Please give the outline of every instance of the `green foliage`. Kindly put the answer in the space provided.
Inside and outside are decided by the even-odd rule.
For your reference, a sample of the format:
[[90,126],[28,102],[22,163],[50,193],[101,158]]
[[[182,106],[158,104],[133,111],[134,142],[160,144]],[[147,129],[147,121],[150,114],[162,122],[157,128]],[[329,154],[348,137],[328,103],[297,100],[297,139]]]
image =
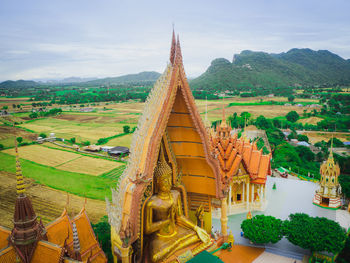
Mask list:
[[290,95],[288,98],[289,103],[290,102],[293,102],[295,98],[293,95]]
[[106,143],[109,141],[105,138],[100,138],[99,140],[98,138],[97,145],[101,145]]
[[8,106],[3,106],[2,108],[3,110],[7,110],[8,108]]
[[46,138],[47,136],[45,133],[41,133],[40,132],[39,137]]
[[[226,59],[220,58],[213,60],[205,73],[190,82],[191,88],[195,90],[238,91],[246,93],[251,93],[255,92],[258,95],[266,95],[271,93],[278,95],[290,96],[293,92],[293,86],[297,83],[304,85],[330,84],[334,83],[345,84],[350,84],[350,67],[347,61],[328,51],[314,51],[307,49],[293,49],[287,52],[275,55],[268,54],[263,52],[243,51],[239,54],[236,54],[232,63]],[[343,105],[350,105],[349,103]]]
[[339,254],[337,258],[336,259],[336,263],[346,263],[350,262],[350,235],[348,235],[343,249]]
[[76,142],[76,138],[74,137],[72,138],[70,138],[70,142],[73,144],[77,143]]
[[294,123],[295,122],[299,119],[300,116],[299,115],[296,111],[291,111],[286,115],[286,119],[289,121]]
[[125,125],[124,127],[123,125],[123,132],[126,133],[130,133],[130,126],[129,125]]
[[22,137],[17,137],[16,139],[18,143],[22,143],[23,139]]
[[33,119],[38,118],[38,113],[37,112],[33,112],[29,114],[29,118]]
[[307,135],[299,134],[297,136],[298,141],[302,141],[309,142],[309,139]]
[[266,130],[272,128],[272,124],[271,121],[270,121],[263,116],[261,114],[256,120],[255,124],[259,129],[263,129]]
[[[333,147],[344,147],[344,145],[342,141],[335,137],[333,139]],[[327,146],[330,147],[332,142],[332,139],[329,139],[328,143],[327,141]]]
[[101,245],[101,247],[108,259],[108,262],[113,262],[113,257],[111,249],[111,228],[109,223],[108,222],[108,218],[109,217],[105,216],[101,218],[101,220],[96,224],[92,224],[92,227],[96,236],[97,236],[98,240]]
[[309,249],[312,251],[326,251],[335,254],[342,250],[346,236],[345,232],[340,225],[336,222],[323,217],[318,217],[314,218],[302,213],[298,213],[289,215],[289,219],[284,221],[283,226],[283,233],[288,240],[295,245],[299,246],[305,249]]
[[85,146],[89,146],[90,145],[90,141],[82,141],[81,144]]
[[339,182],[341,186],[342,192],[346,197],[346,198],[350,198],[350,175],[346,175],[342,174],[337,178],[339,178]]
[[252,242],[257,244],[276,243],[281,240],[283,236],[282,233],[282,220],[276,218],[271,216],[260,215],[256,215],[251,219],[247,219],[242,222],[241,227],[245,237],[246,237]]
[[0,150],[4,149],[4,145],[2,144],[0,144]]
[[297,146],[295,149],[299,156],[302,162],[313,162],[315,158],[315,154],[311,151],[309,147],[303,146]]

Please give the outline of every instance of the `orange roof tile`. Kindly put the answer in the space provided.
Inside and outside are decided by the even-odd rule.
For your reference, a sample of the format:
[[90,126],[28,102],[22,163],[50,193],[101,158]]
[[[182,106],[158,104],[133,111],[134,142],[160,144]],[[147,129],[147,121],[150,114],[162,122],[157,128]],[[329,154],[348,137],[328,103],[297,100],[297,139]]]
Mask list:
[[8,246],[8,238],[11,232],[10,229],[8,229],[4,227],[0,226],[0,249],[4,248]]
[[69,237],[67,241],[67,245],[73,242],[73,236],[72,227],[70,223],[70,218],[69,220],[68,214],[64,213],[61,216],[54,221],[49,224],[46,228],[47,232],[48,241],[54,244],[61,246],[63,246],[65,241],[68,236],[68,232],[69,233]]
[[47,263],[49,258],[49,262],[52,263],[60,262],[63,256],[64,250],[64,248],[46,241],[39,241],[35,250],[32,260],[32,262],[39,263]]
[[11,246],[9,247],[7,247],[1,250],[0,251],[0,262],[3,263],[11,263],[16,262],[16,256],[15,249]]
[[79,238],[80,246],[81,250],[80,250],[82,257],[83,260],[87,260],[91,253],[92,258],[91,262],[107,262],[107,259],[100,247],[94,233],[87,215],[85,210],[83,207],[82,211],[71,221],[74,221],[76,225]]

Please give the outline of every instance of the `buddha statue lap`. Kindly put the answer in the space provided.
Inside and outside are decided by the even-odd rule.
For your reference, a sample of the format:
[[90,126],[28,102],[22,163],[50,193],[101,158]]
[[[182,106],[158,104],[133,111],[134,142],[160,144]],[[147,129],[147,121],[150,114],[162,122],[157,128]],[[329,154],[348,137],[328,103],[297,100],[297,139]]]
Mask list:
[[184,216],[182,209],[182,204],[180,192],[176,190],[172,190],[172,171],[170,167],[167,163],[164,157],[162,148],[161,147],[158,163],[154,173],[154,180],[156,192],[147,202],[145,208],[145,221],[144,225],[145,233],[148,237],[149,243],[148,241],[149,260],[152,262],[161,262],[176,252],[180,250],[196,243],[203,243],[208,244],[210,241],[210,237],[205,230],[197,226]]

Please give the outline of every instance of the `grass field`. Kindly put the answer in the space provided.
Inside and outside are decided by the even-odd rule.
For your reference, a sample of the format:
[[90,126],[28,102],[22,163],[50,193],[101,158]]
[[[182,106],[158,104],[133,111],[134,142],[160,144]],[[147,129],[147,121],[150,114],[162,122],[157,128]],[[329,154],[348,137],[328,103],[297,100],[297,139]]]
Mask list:
[[[102,177],[71,172],[60,170],[53,167],[46,166],[25,159],[21,159],[21,163],[24,177],[33,178],[36,182],[50,187],[56,189],[61,190],[81,196],[85,196],[89,198],[104,200],[106,196],[110,197],[110,188],[116,183],[117,179],[113,178],[102,178]],[[4,171],[14,173],[15,171],[15,157],[0,151],[0,171]]]
[[314,116],[312,117],[301,119],[300,119],[296,122],[304,124],[309,123],[307,124],[318,125],[316,124],[324,119],[317,117]]

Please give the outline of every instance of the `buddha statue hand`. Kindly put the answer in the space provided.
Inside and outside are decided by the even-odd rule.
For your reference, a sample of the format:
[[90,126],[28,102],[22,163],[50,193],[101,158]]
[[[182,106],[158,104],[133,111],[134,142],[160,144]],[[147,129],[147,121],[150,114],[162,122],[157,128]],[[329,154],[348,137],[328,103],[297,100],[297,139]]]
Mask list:
[[194,229],[196,232],[198,236],[203,243],[208,244],[210,241],[210,237],[205,230],[197,226],[195,226]]

